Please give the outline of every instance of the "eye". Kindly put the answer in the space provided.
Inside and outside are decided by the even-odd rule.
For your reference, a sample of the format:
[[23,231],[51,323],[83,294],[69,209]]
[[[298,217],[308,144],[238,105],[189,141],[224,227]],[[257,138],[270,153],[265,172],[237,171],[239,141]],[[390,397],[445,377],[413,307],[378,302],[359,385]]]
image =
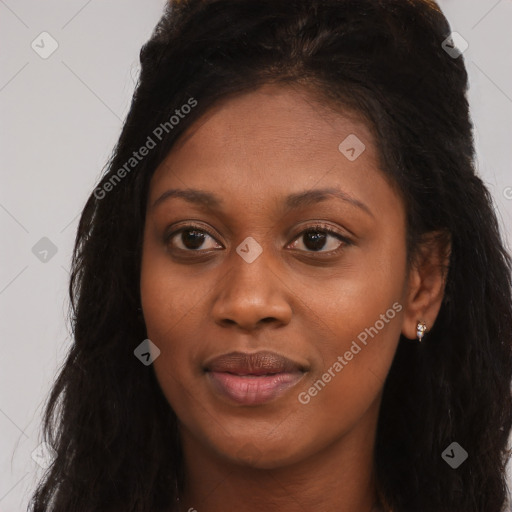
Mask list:
[[[352,244],[350,240],[326,225],[319,224],[309,227],[298,234],[294,240],[290,247],[305,252],[338,253],[342,247]],[[173,249],[185,252],[205,252],[223,248],[209,232],[203,228],[195,225],[186,225],[174,231],[165,237],[165,243]]]
[[211,234],[204,229],[194,225],[187,225],[172,233],[165,237],[165,240],[168,245],[174,245],[176,249],[183,251],[195,252],[199,252],[200,249],[205,251],[213,249],[224,248],[215,242],[214,247],[205,247],[205,241],[209,238],[213,241],[215,240]]
[[[351,245],[350,240],[326,225],[315,225],[303,230],[295,240],[296,240],[292,245],[294,249],[304,250],[308,252],[337,253],[344,245]],[[323,250],[326,246],[328,250]]]

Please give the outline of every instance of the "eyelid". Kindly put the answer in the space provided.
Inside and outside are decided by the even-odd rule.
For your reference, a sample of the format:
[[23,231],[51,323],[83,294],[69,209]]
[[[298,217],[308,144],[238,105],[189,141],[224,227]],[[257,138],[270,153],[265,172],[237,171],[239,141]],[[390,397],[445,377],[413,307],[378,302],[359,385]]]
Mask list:
[[315,230],[322,231],[335,236],[348,242],[350,242],[349,236],[344,234],[332,226],[321,221],[309,221],[314,223],[303,227],[299,228],[299,230],[294,236],[293,241],[300,235],[306,232]]
[[221,237],[220,235],[212,233],[213,231],[201,224],[196,224],[195,221],[184,221],[184,224],[180,223],[174,224],[164,231],[164,241],[167,242],[173,237],[179,233],[188,229],[193,230],[201,231],[205,233],[209,236],[213,238],[218,244],[223,245],[216,239]]

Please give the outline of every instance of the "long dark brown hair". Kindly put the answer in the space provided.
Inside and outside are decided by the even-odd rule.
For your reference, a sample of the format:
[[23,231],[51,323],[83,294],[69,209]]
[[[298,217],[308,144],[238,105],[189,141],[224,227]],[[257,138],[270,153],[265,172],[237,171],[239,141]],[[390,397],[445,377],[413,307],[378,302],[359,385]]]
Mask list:
[[[504,248],[490,196],[474,168],[474,144],[466,94],[468,79],[462,56],[448,55],[442,44],[450,34],[450,26],[435,2],[424,0],[193,0],[169,3],[154,33],[140,53],[142,69],[123,131],[99,185],[89,196],[80,220],[72,262],[70,318],[75,339],[49,397],[44,418],[44,438],[57,454],[31,499],[33,512],[162,512],[171,510],[181,481],[182,457],[175,415],[159,387],[152,366],[144,366],[134,355],[134,350],[147,336],[140,308],[140,266],[146,203],[150,178],[180,135],[216,103],[271,83],[304,87],[332,109],[352,108],[364,117],[377,137],[383,171],[400,190],[406,207],[408,255],[413,257],[423,234],[435,231],[450,233],[452,248],[445,297],[437,321],[421,345],[401,340],[387,379],[378,423],[375,465],[379,491],[395,512],[502,512],[507,498],[506,472],[508,438],[511,428],[512,328],[511,261]],[[440,455],[454,441],[470,455],[461,466],[453,470]],[[129,160],[150,138],[155,144],[144,158]],[[177,109],[183,114],[171,121]]]

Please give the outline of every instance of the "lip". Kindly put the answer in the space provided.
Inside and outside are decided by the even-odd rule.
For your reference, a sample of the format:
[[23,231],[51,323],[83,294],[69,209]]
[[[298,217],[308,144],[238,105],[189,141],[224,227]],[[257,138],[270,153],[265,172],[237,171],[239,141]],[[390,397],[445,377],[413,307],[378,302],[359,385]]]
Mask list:
[[216,392],[236,403],[246,405],[256,405],[268,402],[276,398],[298,383],[302,378],[307,370],[305,366],[281,355],[267,350],[255,353],[234,352],[216,357],[205,364],[204,369],[207,374],[208,380]]

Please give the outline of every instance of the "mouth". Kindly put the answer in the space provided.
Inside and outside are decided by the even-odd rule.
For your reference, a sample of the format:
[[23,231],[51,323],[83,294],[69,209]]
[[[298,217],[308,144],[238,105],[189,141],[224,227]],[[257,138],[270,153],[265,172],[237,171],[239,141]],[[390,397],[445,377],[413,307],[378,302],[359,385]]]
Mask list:
[[308,369],[304,366],[278,354],[267,352],[248,353],[236,352],[220,356],[206,363],[204,368],[209,382],[215,392],[232,402],[245,405],[259,405],[275,399],[297,384],[303,377]]

